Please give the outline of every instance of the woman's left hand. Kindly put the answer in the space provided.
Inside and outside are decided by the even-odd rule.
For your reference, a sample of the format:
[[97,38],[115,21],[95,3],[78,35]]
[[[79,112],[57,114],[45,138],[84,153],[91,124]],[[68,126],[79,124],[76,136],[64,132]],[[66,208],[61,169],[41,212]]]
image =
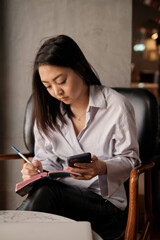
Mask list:
[[75,163],[74,166],[76,167],[69,167],[69,166],[65,169],[68,171],[79,173],[83,176],[77,176],[71,175],[74,179],[85,180],[89,180],[98,175],[103,175],[107,174],[107,166],[105,162],[100,160],[94,155],[92,155],[91,158],[91,163]]

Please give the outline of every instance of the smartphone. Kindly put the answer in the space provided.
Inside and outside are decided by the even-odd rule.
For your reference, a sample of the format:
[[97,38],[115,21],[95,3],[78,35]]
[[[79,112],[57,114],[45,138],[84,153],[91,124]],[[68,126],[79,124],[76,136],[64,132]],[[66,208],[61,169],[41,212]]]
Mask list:
[[75,167],[74,164],[75,163],[90,163],[91,161],[91,153],[87,152],[87,153],[80,154],[71,156],[67,158],[68,164],[70,167]]

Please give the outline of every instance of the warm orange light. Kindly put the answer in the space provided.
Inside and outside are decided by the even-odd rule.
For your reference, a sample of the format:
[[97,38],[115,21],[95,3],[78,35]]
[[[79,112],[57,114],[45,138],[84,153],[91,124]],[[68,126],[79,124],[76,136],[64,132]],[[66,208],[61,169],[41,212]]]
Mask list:
[[151,51],[156,50],[156,41],[152,39],[146,39],[145,42],[146,49],[147,51]]
[[153,33],[155,34],[152,34],[151,38],[154,40],[156,40],[158,37],[158,33]]

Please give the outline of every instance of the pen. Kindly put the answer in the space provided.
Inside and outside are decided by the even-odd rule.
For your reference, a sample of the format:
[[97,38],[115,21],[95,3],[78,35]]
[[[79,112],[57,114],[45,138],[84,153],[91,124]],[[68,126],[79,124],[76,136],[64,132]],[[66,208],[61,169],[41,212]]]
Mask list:
[[[12,146],[11,146],[13,150],[15,150],[17,153],[19,155],[28,163],[32,165],[34,164],[22,154],[16,147]],[[38,169],[37,169],[38,173],[43,173]]]

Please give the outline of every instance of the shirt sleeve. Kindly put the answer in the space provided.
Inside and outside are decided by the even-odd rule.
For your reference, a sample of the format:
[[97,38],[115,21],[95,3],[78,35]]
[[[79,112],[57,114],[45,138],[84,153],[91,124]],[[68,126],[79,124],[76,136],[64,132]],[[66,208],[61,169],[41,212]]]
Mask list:
[[35,121],[34,127],[35,145],[34,149],[35,155],[33,159],[34,160],[36,159],[42,163],[43,169],[48,170],[46,171],[62,170],[63,168],[61,162],[61,160],[54,154],[53,149],[51,143],[47,137],[41,134],[37,126],[36,122]]
[[136,128],[134,111],[132,105],[127,101],[123,103],[120,116],[115,125],[115,130],[113,134],[113,138],[111,139],[113,148],[113,154],[111,158],[105,160],[107,167],[107,175],[99,175],[99,179],[100,189],[102,196],[108,198],[129,178],[131,170],[136,166],[140,165],[139,152],[139,148],[137,138],[137,132]]

